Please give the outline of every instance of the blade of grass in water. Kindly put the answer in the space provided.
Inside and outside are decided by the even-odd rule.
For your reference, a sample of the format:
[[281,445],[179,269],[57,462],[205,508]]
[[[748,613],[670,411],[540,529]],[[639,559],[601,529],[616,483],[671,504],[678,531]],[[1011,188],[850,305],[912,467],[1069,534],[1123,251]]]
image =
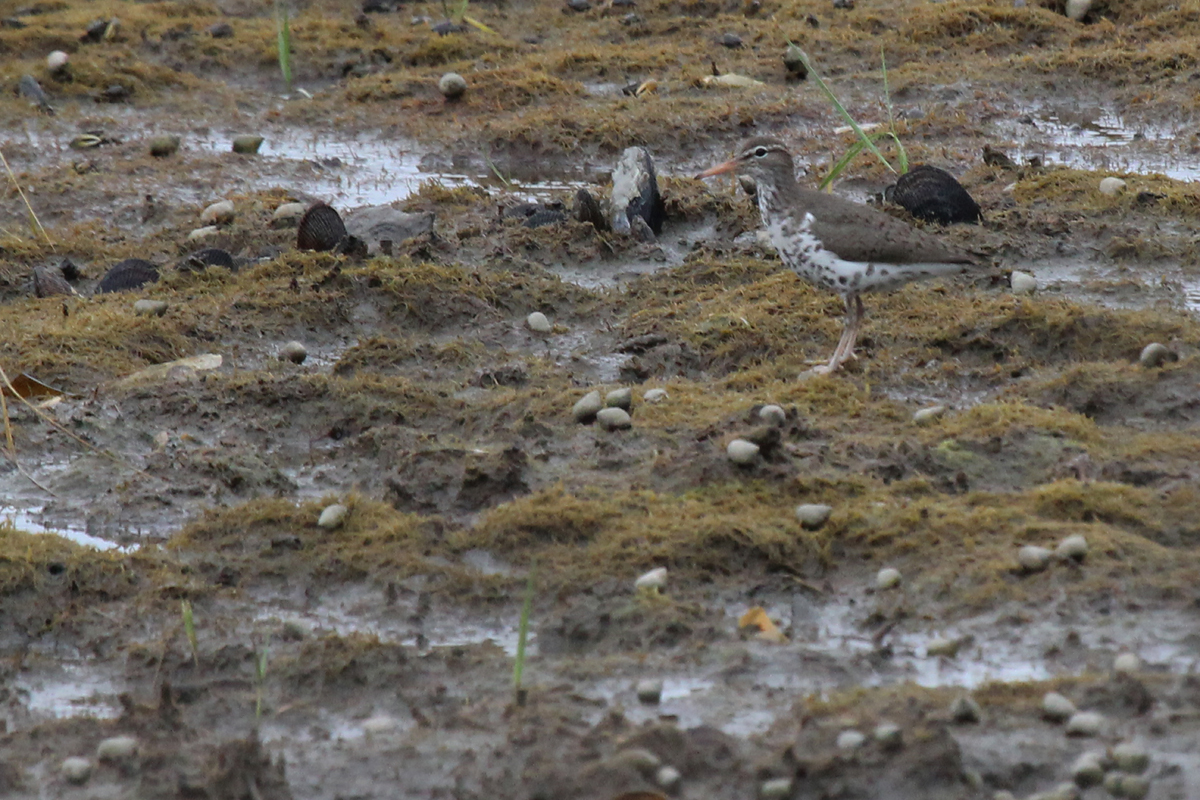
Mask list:
[[[797,52],[808,72],[808,76],[813,79],[823,93],[863,143],[864,147],[877,157],[879,161],[893,173],[898,172],[885,157],[840,102],[836,96],[816,71],[806,53],[797,46]],[[837,175],[835,172],[830,179],[836,179]],[[789,45],[794,44],[789,41]]]
[[529,621],[535,589],[536,575],[536,561],[531,565],[519,624],[517,650],[515,657],[513,679],[515,693],[518,705],[524,705],[524,699],[522,689],[522,682],[525,660]]
[[292,87],[291,48],[290,39],[290,23],[286,0],[276,0],[277,36],[277,47],[280,67],[287,91],[291,92]]
[[[863,140],[859,140],[852,145],[833,166],[830,171],[820,183],[818,189],[823,191],[829,187],[836,178],[846,169],[850,162],[862,152],[866,146]],[[888,132],[879,132],[869,138],[876,139],[887,136]]]

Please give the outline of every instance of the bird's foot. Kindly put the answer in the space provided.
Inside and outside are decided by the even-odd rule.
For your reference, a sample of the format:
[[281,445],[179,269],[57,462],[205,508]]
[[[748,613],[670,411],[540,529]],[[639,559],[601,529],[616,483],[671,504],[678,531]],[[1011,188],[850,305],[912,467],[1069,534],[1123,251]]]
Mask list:
[[831,365],[827,363],[820,363],[800,373],[798,380],[804,380],[811,377],[828,375],[832,374],[838,370],[838,366]]

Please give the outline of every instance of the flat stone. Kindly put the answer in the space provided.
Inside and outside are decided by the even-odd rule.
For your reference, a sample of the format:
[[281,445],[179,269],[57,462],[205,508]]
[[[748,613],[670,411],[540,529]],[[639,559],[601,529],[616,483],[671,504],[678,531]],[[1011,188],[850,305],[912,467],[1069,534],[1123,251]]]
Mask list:
[[205,241],[214,237],[220,233],[220,229],[214,225],[203,226],[190,232],[187,238],[187,243],[196,243]]
[[831,506],[822,504],[803,504],[796,507],[795,516],[803,528],[809,530],[815,530],[823,527],[830,517],[833,510]]
[[232,151],[241,154],[257,154],[264,140],[264,136],[253,134],[248,134],[235,137],[232,142]]
[[668,574],[668,569],[664,567],[660,567],[649,571],[638,578],[635,582],[635,589],[642,590],[651,589],[658,590],[665,586]]
[[912,420],[914,424],[921,425],[929,424],[944,416],[947,410],[944,405],[935,405],[935,406],[924,408],[917,411],[913,414]]
[[926,653],[928,657],[945,657],[954,658],[966,642],[963,638],[954,638],[938,637],[929,642],[926,648]]
[[342,504],[333,504],[324,508],[321,513],[318,520],[318,526],[324,529],[331,530],[335,529],[342,525],[348,513],[348,507]]
[[1110,751],[1111,760],[1117,769],[1123,772],[1134,774],[1140,774],[1146,771],[1150,763],[1150,757],[1146,749],[1136,744],[1128,742],[1122,742],[1113,747]]
[[663,689],[663,681],[655,679],[640,679],[635,686],[635,692],[638,699],[642,704],[652,705],[660,703]]
[[361,723],[361,727],[365,735],[380,735],[393,732],[397,730],[399,726],[398,721],[393,717],[386,715],[376,715],[365,720]]
[[165,300],[140,299],[134,303],[134,312],[139,315],[154,316],[163,316],[168,309],[169,305]]
[[1093,737],[1102,733],[1106,725],[1106,720],[1101,714],[1096,712],[1085,711],[1076,713],[1070,717],[1067,723],[1066,732],[1068,736]]
[[1107,792],[1114,797],[1129,798],[1133,800],[1140,800],[1148,795],[1150,788],[1150,780],[1144,776],[1124,774],[1119,772],[1112,772],[1105,777],[1104,786]]
[[669,394],[665,389],[659,388],[654,388],[646,391],[643,395],[643,401],[649,404],[657,404],[669,399]]
[[837,738],[837,747],[841,750],[851,751],[857,749],[863,745],[866,740],[866,736],[859,731],[851,729],[842,731]]
[[138,740],[130,736],[115,736],[103,740],[98,744],[96,754],[98,761],[122,761],[130,759],[137,755],[139,747]]
[[596,421],[603,427],[608,430],[622,430],[632,428],[632,421],[628,412],[621,408],[616,408],[610,407],[602,409],[596,413]]
[[272,216],[272,221],[276,223],[288,221],[295,223],[305,213],[307,206],[302,203],[283,203],[276,208]]

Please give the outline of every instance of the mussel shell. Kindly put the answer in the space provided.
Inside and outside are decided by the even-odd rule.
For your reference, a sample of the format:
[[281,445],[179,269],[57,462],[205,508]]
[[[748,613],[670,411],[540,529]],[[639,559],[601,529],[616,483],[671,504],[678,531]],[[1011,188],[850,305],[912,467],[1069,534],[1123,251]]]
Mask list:
[[335,254],[348,256],[357,259],[365,259],[368,255],[368,247],[367,243],[357,236],[347,234],[341,239],[333,249]]
[[298,223],[297,246],[300,250],[332,251],[347,234],[346,227],[337,211],[326,203],[316,203],[305,212]]
[[916,217],[925,221],[946,225],[954,223],[977,223],[982,217],[980,206],[949,172],[930,165],[919,165],[900,177],[891,192],[890,199]]
[[184,258],[179,265],[181,269],[202,269],[209,266],[223,267],[233,272],[237,269],[232,255],[223,249],[210,247],[195,251]]
[[152,263],[143,259],[131,258],[119,262],[108,270],[97,286],[96,294],[134,290],[148,283],[158,282],[160,276],[157,267]]
[[550,225],[558,224],[566,221],[567,217],[562,211],[544,208],[537,211],[528,217],[523,224],[525,228],[535,228]]
[[586,189],[580,188],[577,192],[572,211],[575,219],[583,223],[591,223],[597,230],[604,231],[609,229],[609,225],[598,200]]

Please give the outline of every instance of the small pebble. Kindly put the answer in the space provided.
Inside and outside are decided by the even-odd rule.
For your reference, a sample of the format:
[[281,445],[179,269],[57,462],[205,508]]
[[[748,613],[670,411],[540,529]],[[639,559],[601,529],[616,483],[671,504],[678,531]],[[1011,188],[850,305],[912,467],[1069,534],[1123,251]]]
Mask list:
[[200,215],[200,220],[203,225],[216,225],[225,224],[231,222],[235,215],[235,208],[233,203],[228,200],[223,200],[214,203],[205,208]]
[[1032,275],[1023,271],[1013,270],[1010,276],[1010,288],[1012,293],[1016,295],[1032,295],[1038,290],[1038,280]]
[[1126,652],[1118,655],[1114,660],[1113,668],[1114,672],[1126,674],[1136,673],[1141,671],[1142,665],[1140,658],[1134,653]]
[[611,408],[618,408],[626,411],[630,411],[632,407],[632,390],[626,387],[613,390],[609,392],[605,395],[605,406]]
[[663,689],[663,681],[654,679],[640,679],[635,686],[635,692],[639,702],[649,705],[654,705],[660,703]]
[[945,657],[954,658],[966,642],[964,638],[951,638],[939,637],[930,641],[926,648],[927,657]]
[[188,236],[186,240],[190,243],[202,242],[214,237],[220,233],[220,229],[216,226],[210,225],[193,230]]
[[1056,553],[1060,558],[1081,561],[1085,558],[1088,552],[1088,545],[1085,537],[1080,534],[1075,534],[1067,537],[1060,542],[1056,548]]
[[175,154],[179,149],[181,141],[179,136],[169,135],[152,137],[149,141],[149,151],[152,156],[157,157],[168,157]]
[[661,590],[665,585],[667,579],[668,571],[666,567],[661,567],[649,571],[638,578],[635,582],[635,589],[640,590]]
[[1107,792],[1114,797],[1130,798],[1134,800],[1140,800],[1148,794],[1150,787],[1150,780],[1140,775],[1130,775],[1117,772],[1112,772],[1105,777],[1104,786]]
[[791,796],[793,788],[793,778],[781,777],[764,780],[759,786],[758,800],[783,800]]
[[138,741],[130,736],[117,736],[104,739],[98,744],[96,754],[98,761],[121,761],[135,757],[138,751]]
[[604,408],[603,399],[601,394],[598,390],[594,390],[583,397],[573,405],[572,414],[576,421],[585,424],[592,422],[596,417],[598,412]]
[[1146,771],[1150,762],[1150,757],[1147,751],[1139,745],[1128,742],[1123,742],[1113,747],[1109,754],[1113,763],[1117,769],[1123,772],[1135,774],[1140,774]]
[[78,785],[85,783],[90,777],[92,770],[92,763],[89,759],[75,756],[64,759],[61,765],[61,771],[65,779],[70,783]]
[[1066,735],[1073,736],[1089,737],[1098,735],[1104,730],[1105,720],[1103,716],[1096,712],[1078,712],[1069,718],[1066,729]]
[[1031,545],[1027,545],[1020,548],[1018,555],[1018,562],[1023,569],[1028,572],[1038,572],[1046,569],[1052,559],[1053,553],[1047,548]]
[[877,725],[873,733],[873,737],[884,749],[893,750],[900,748],[903,743],[902,729],[898,725],[888,722],[884,722]]
[[982,713],[980,705],[971,697],[967,695],[962,695],[953,702],[950,707],[950,713],[953,720],[958,723],[977,723],[981,720]]
[[284,345],[280,352],[282,358],[295,364],[301,364],[307,359],[307,351],[304,345],[297,341],[290,341]]
[[635,747],[630,747],[618,751],[613,757],[611,761],[630,767],[645,775],[653,774],[662,764],[661,760],[656,754],[645,748]]
[[456,100],[462,97],[465,93],[467,89],[467,83],[463,77],[457,73],[451,72],[444,74],[439,80],[438,87],[443,96],[449,100]]
[[1099,190],[1102,194],[1109,196],[1116,196],[1122,193],[1126,187],[1126,182],[1120,178],[1112,177],[1106,177],[1100,181]]
[[165,301],[159,300],[143,299],[134,302],[134,312],[139,315],[154,316],[162,316],[166,313],[169,304]]
[[601,409],[596,415],[596,421],[604,428],[608,430],[622,430],[632,428],[632,421],[629,413],[621,408],[616,408],[610,407]]
[[758,445],[743,439],[733,439],[727,446],[727,456],[732,463],[743,466],[755,464],[759,457],[760,449]]
[[263,136],[252,134],[248,134],[235,137],[232,142],[232,152],[242,154],[257,154],[264,140]]
[[655,783],[668,792],[673,792],[680,784],[682,777],[678,769],[670,765],[664,765],[657,770],[655,777]]
[[360,724],[363,731],[367,736],[389,733],[395,731],[398,727],[398,723],[396,719],[387,715],[376,715],[365,720]]
[[329,530],[335,529],[343,523],[348,513],[348,507],[342,504],[333,504],[324,508],[320,515],[317,523],[319,527]]
[[307,208],[305,204],[301,203],[283,203],[274,210],[272,217],[272,221],[276,223],[287,221],[295,221],[302,217]]
[[1139,356],[1139,363],[1146,368],[1155,368],[1159,367],[1169,360],[1172,352],[1164,345],[1156,342],[1146,345]]
[[852,751],[857,749],[863,745],[866,740],[866,735],[854,729],[842,731],[837,738],[837,747],[842,750]]
[[1048,692],[1043,697],[1041,706],[1043,718],[1058,723],[1064,722],[1078,712],[1074,703],[1062,694],[1055,692]]
[[1105,773],[1102,756],[1094,752],[1084,752],[1073,762],[1071,769],[1071,776],[1076,785],[1084,789],[1098,785],[1103,781]]
[[540,312],[531,312],[526,319],[526,326],[532,331],[536,333],[549,333],[552,329],[552,325],[544,313]]
[[890,567],[886,567],[878,571],[876,578],[876,588],[881,591],[886,591],[900,586],[902,579],[901,573],[897,569]]
[[781,427],[786,423],[787,415],[783,408],[777,405],[769,404],[761,407],[758,413],[759,418],[765,423],[773,425],[777,427]]
[[231,38],[234,34],[234,29],[229,23],[223,22],[219,22],[210,26],[207,30],[210,36],[215,39]]
[[935,406],[924,408],[917,411],[913,414],[912,420],[914,424],[921,425],[930,423],[938,419],[944,415],[947,409],[944,405],[935,405]]
[[643,395],[644,402],[651,404],[657,404],[669,398],[669,394],[665,389],[659,388],[655,388],[646,391]]
[[803,529],[814,530],[821,528],[828,520],[833,510],[831,506],[823,504],[804,504],[797,506],[794,512]]
[[55,50],[48,55],[46,61],[47,69],[52,73],[56,73],[63,69],[67,66],[69,59],[68,54],[60,50]]

